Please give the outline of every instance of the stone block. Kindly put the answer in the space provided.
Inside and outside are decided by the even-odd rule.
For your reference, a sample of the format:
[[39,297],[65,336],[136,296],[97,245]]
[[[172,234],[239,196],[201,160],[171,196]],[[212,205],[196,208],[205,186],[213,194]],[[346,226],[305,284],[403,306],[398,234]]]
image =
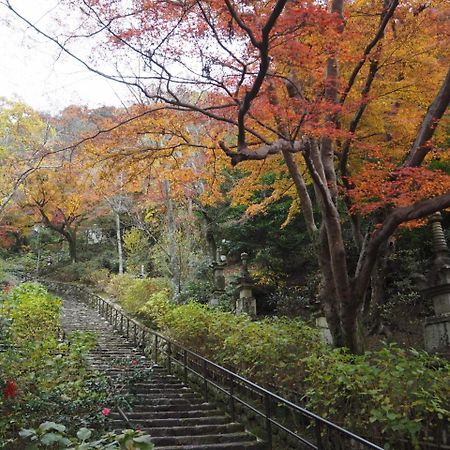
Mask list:
[[256,299],[252,297],[240,297],[236,302],[236,314],[241,314],[245,313],[252,317],[256,317]]
[[449,354],[450,352],[450,313],[446,313],[438,316],[433,316],[426,319],[424,330],[425,349],[429,352],[435,352]]

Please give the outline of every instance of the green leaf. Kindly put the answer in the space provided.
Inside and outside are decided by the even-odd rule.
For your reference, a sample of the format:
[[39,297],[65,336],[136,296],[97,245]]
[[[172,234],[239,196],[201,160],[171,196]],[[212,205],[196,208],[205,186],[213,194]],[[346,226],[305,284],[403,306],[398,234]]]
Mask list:
[[47,433],[43,435],[40,440],[43,445],[49,446],[53,445],[53,444],[61,441],[62,437],[60,434],[54,433]]
[[90,438],[92,434],[91,430],[90,430],[87,428],[81,428],[77,433],[77,438],[83,442]]
[[36,433],[34,429],[22,429],[19,433],[19,435],[20,437],[25,439],[36,435]]
[[41,432],[45,432],[50,430],[54,430],[59,432],[63,432],[67,429],[66,428],[64,425],[55,423],[56,422],[45,422],[39,425],[39,431]]

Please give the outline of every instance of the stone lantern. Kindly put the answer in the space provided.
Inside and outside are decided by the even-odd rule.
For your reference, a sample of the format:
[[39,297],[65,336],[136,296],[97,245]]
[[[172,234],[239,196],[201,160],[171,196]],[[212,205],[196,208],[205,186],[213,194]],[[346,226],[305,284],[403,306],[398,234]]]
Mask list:
[[236,302],[236,314],[240,314],[245,313],[252,317],[256,317],[256,300],[253,296],[252,287],[253,289],[253,283],[250,276],[248,269],[248,253],[241,253],[241,259],[242,263],[240,276],[239,279],[239,283],[237,287],[239,294],[239,296]]
[[450,252],[447,245],[442,225],[442,217],[439,212],[431,215],[429,221],[431,225],[432,233],[434,257],[431,270],[426,278],[424,276],[421,292],[423,296],[432,300],[435,315],[427,318],[425,322],[424,331],[425,349],[430,352],[436,352],[446,354],[450,354]]
[[211,264],[213,270],[214,278],[214,289],[211,297],[209,301],[209,305],[215,307],[219,306],[220,299],[225,292],[225,283],[224,270],[227,264],[227,260],[225,255],[221,255],[220,249],[217,249],[216,257],[216,261]]

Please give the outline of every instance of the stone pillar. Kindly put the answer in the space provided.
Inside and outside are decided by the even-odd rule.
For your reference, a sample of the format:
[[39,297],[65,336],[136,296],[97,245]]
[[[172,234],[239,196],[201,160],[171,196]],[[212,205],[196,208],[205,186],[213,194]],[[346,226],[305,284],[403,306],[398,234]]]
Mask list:
[[333,345],[333,339],[325,316],[320,316],[315,319],[315,321],[316,325],[320,332],[320,334],[322,338],[322,340],[328,344]]
[[236,302],[236,314],[240,314],[245,313],[252,317],[256,317],[256,300],[253,296],[252,289],[253,285],[248,269],[248,253],[242,253],[241,256],[242,265],[241,272],[239,279],[239,283],[237,287],[239,294],[239,296]]
[[214,290],[209,300],[209,305],[215,307],[219,306],[220,299],[225,292],[225,283],[224,270],[227,264],[225,255],[220,255],[220,249],[218,249],[216,256],[216,261],[211,264],[213,270],[214,278]]
[[441,213],[434,213],[429,220],[431,225],[432,233],[434,257],[432,268],[428,275],[425,289],[421,290],[422,295],[432,300],[435,315],[426,319],[424,329],[425,349],[430,352],[436,352],[446,354],[450,354],[450,252],[446,242],[441,220],[442,220]]

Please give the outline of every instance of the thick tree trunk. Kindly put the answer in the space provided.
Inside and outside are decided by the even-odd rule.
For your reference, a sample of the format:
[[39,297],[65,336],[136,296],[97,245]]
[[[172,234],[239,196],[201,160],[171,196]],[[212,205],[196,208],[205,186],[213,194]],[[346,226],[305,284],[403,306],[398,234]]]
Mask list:
[[339,347],[343,345],[342,329],[341,328],[339,308],[333,276],[330,263],[330,256],[327,236],[326,233],[325,226],[322,224],[319,235],[318,251],[320,272],[322,277],[319,290],[319,300],[326,318],[333,340],[333,345]]
[[348,272],[345,249],[339,217],[335,207],[333,212],[330,211],[325,220],[331,263],[331,267],[337,298],[339,302],[341,323],[343,340],[343,344],[353,352],[359,354],[364,352],[364,346],[363,333],[361,333],[360,316],[363,299],[356,296],[352,288]]
[[118,212],[114,211],[116,227],[117,251],[118,249],[119,270],[119,274],[123,274],[124,272],[123,250],[122,246],[121,229],[120,216]]
[[380,248],[374,267],[371,278],[371,289],[370,302],[368,306],[368,311],[366,311],[370,319],[372,329],[378,329],[380,325],[380,310],[385,300],[385,282],[387,263],[387,253],[388,245],[386,241]]

